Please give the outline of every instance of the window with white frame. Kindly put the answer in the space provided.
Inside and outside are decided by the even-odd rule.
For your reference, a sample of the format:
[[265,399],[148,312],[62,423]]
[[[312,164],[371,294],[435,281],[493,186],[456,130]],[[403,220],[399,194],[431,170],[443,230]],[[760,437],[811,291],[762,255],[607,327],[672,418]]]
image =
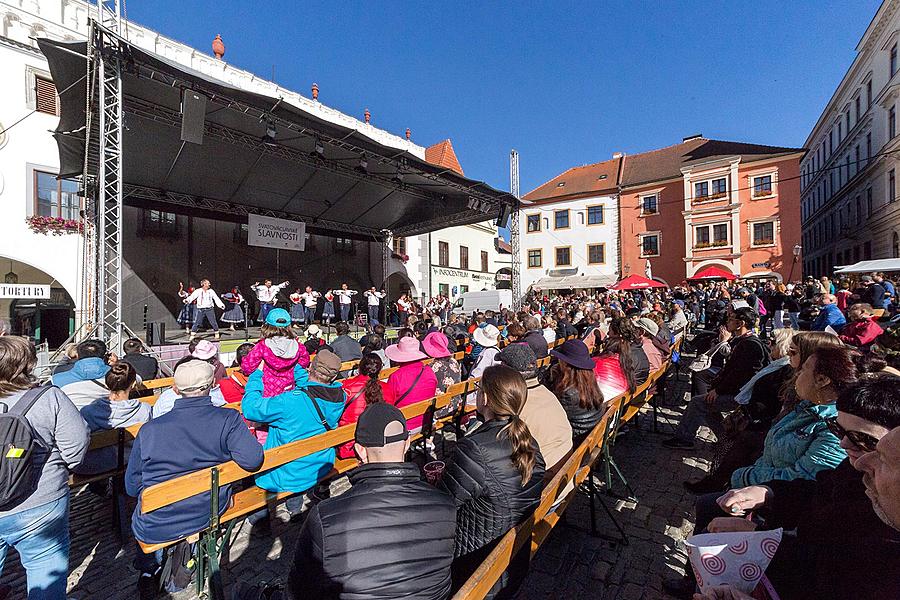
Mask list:
[[526,216],[526,229],[527,233],[540,232],[541,230],[541,220],[539,214],[531,214]]
[[660,250],[660,245],[659,234],[645,234],[640,236],[641,257],[648,257],[659,256]]
[[728,243],[728,223],[719,223],[717,224],[707,224],[695,226],[695,248],[704,248],[726,246]]
[[897,72],[898,62],[898,46],[896,43],[890,48],[889,59],[889,76],[892,77]]
[[774,245],[775,241],[775,222],[773,221],[752,222],[752,246],[763,246]]
[[698,201],[718,199],[727,195],[727,177],[720,177],[709,180],[694,182],[694,199]]
[[641,215],[650,215],[658,213],[658,197],[655,193],[651,195],[643,196],[641,199]]
[[753,197],[765,197],[773,194],[773,177],[770,173],[766,175],[756,176],[752,179]]
[[73,220],[79,218],[82,204],[82,199],[78,192],[78,182],[71,179],[57,179],[56,175],[36,169],[33,173],[34,179],[34,215],[48,217],[54,217]]

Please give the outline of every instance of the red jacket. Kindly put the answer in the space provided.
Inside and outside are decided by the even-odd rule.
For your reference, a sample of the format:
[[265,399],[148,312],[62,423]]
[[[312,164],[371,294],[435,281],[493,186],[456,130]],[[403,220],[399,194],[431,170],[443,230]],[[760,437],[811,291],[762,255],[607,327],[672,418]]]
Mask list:
[[848,323],[840,332],[839,337],[846,344],[858,347],[863,347],[873,343],[880,334],[883,333],[883,329],[871,318],[865,318],[861,320]]
[[[341,384],[347,396],[347,404],[337,425],[342,426],[356,422],[367,405],[363,390],[369,378],[365,375],[358,375],[354,377],[343,380]],[[354,442],[350,441],[337,448],[338,457],[342,459],[352,458],[356,455],[353,449]],[[391,389],[385,382],[379,382],[385,402],[393,404],[394,400]]]
[[[244,394],[246,384],[248,377],[239,371],[235,371],[229,377],[219,380],[219,387],[226,402],[230,404],[241,402]],[[250,430],[261,444],[265,443],[267,435],[267,425],[257,423],[244,419],[244,421]]]

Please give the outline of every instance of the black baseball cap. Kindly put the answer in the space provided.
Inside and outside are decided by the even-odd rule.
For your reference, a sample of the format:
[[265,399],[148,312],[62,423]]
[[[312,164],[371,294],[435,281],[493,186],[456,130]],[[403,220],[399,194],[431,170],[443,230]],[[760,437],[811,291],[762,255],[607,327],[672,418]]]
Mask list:
[[[355,442],[364,447],[383,447],[388,444],[406,440],[409,436],[405,418],[401,410],[394,406],[383,402],[378,402],[367,407],[358,418],[355,435]],[[402,426],[402,432],[392,435],[385,435],[385,431],[390,424],[398,421]]]

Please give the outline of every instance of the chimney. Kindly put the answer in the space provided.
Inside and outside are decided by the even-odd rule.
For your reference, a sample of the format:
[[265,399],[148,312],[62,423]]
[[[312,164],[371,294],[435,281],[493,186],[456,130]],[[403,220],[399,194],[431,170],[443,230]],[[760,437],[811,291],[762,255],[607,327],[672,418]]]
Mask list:
[[682,143],[692,140],[697,139],[699,139],[703,137],[703,133],[698,133],[691,135],[687,136],[682,139]]
[[311,88],[312,98],[314,101],[318,101],[319,89],[317,83],[313,83]]
[[222,60],[225,53],[225,46],[221,38],[220,34],[217,34],[214,39],[212,43],[212,48],[213,52],[217,59]]
[[621,152],[614,152],[612,155],[612,159],[618,159],[623,157],[625,155]]

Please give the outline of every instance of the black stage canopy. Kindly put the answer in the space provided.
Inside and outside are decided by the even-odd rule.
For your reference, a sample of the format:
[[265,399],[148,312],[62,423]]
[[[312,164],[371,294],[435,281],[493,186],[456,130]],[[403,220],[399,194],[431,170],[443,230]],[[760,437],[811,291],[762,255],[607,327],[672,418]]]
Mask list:
[[[241,222],[251,213],[305,221],[311,232],[362,239],[383,238],[386,230],[396,235],[414,235],[450,226],[480,222],[496,216],[503,205],[516,203],[511,195],[437,165],[433,165],[404,150],[382,145],[355,129],[332,123],[285,101],[242,90],[120,40],[117,48],[103,47],[106,52],[119,51],[123,61],[124,132],[123,137],[123,181],[125,204]],[[96,72],[88,61],[86,42],[63,42],[39,39],[39,47],[47,58],[60,97],[61,117],[56,133],[60,156],[60,177],[84,175],[88,184],[97,174],[100,117],[96,91]],[[206,100],[202,144],[182,141],[182,100],[185,93],[201,94]],[[86,109],[88,81],[92,87],[91,110]],[[89,127],[90,145],[84,142]]]

